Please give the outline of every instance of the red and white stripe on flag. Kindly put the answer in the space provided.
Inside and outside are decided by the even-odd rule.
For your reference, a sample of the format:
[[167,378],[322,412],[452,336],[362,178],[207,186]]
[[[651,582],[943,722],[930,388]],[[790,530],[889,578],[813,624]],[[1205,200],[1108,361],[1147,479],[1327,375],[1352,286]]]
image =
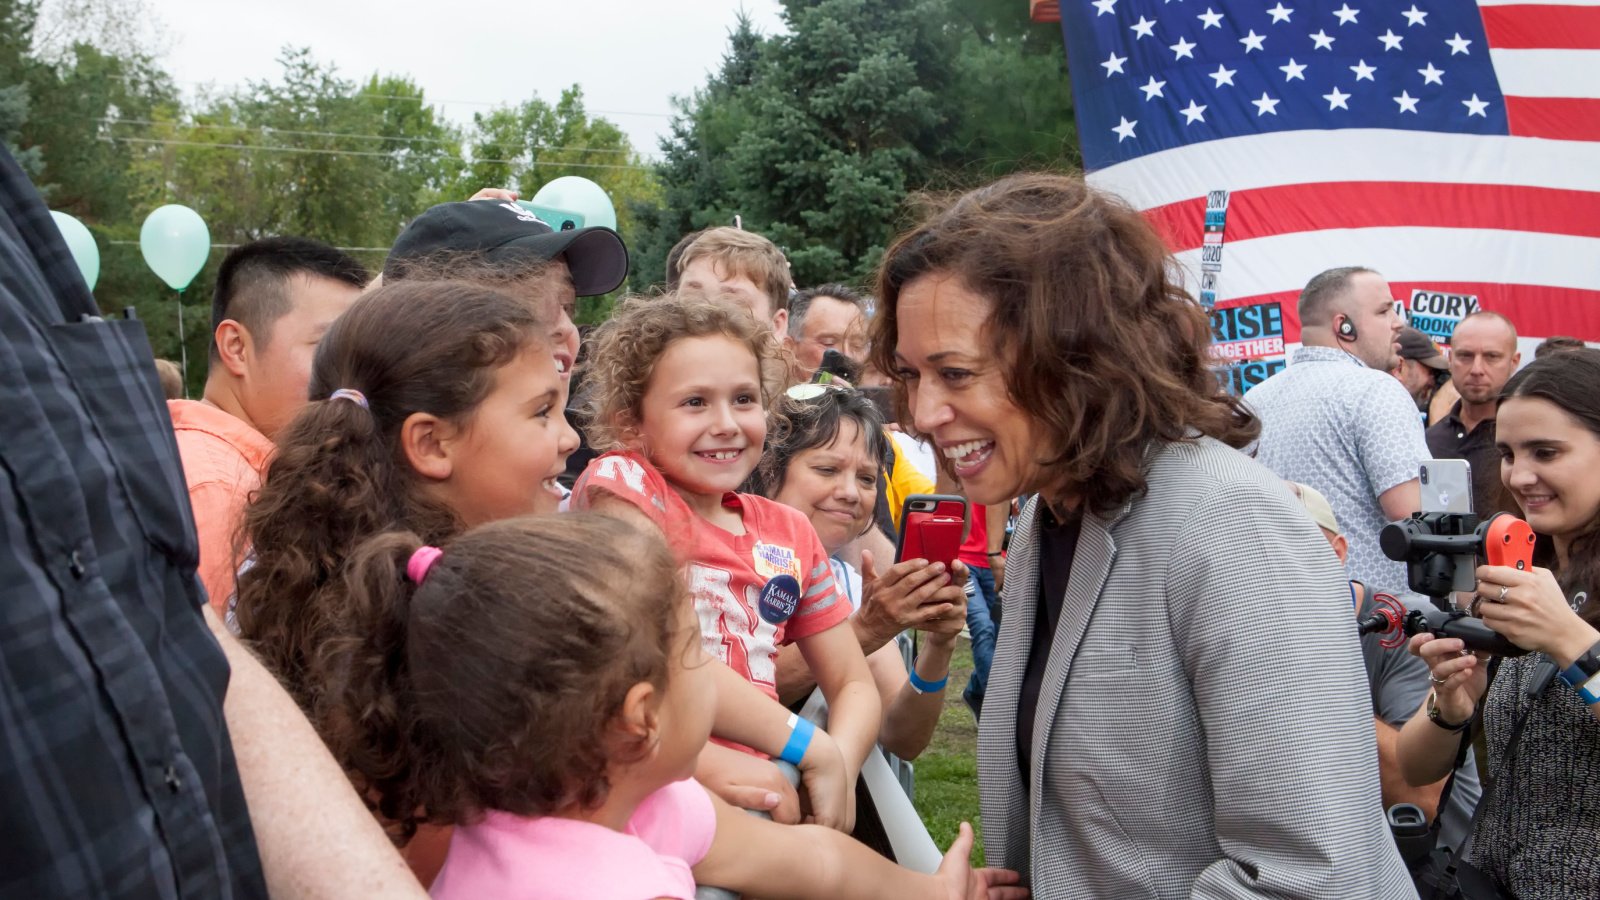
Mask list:
[[1600,342],[1600,0],[1478,0],[1496,76],[1504,92],[1510,135],[1476,135],[1382,129],[1308,130],[1245,135],[1176,147],[1112,165],[1088,177],[1149,213],[1169,240],[1197,296],[1207,190],[1228,190],[1224,262],[1216,284],[1219,308],[1280,301],[1286,342],[1299,341],[1295,303],[1299,290],[1316,272],[1342,265],[1368,265],[1388,277],[1397,299],[1409,298],[1414,289],[1476,295],[1482,308],[1510,316],[1526,340],[1560,333]]

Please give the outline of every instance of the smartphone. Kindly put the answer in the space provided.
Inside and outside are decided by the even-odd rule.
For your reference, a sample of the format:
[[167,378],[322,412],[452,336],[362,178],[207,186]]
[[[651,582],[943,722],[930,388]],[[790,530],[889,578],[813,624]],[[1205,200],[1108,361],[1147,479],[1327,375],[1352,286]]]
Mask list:
[[904,501],[899,540],[897,544],[896,563],[910,559],[924,559],[930,562],[942,562],[948,567],[955,562],[965,537],[969,511],[968,501],[961,496],[919,494],[908,496]]
[[[1428,459],[1421,463],[1419,477],[1421,492],[1421,511],[1425,513],[1467,514],[1473,513],[1470,463],[1461,459]],[[1478,562],[1476,553],[1451,556],[1452,574],[1452,590],[1459,593],[1471,593],[1476,587],[1475,573]]]
[[1471,471],[1469,461],[1462,459],[1429,459],[1423,461],[1420,468],[1421,512],[1429,513],[1469,514],[1473,512]]
[[823,355],[818,369],[813,377],[813,381],[819,380],[824,373],[828,373],[835,379],[844,381],[852,385],[859,380],[859,371],[857,366],[841,352],[835,349],[828,349]]

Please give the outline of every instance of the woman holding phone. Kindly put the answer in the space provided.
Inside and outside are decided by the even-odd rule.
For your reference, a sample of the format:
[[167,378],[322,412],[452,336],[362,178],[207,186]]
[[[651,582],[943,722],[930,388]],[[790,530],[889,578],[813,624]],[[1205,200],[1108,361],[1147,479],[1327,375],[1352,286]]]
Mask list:
[[[1434,691],[1400,733],[1399,750],[1403,776],[1413,785],[1439,779],[1451,769],[1467,725],[1481,714],[1493,786],[1484,794],[1461,868],[1463,896],[1538,898],[1600,897],[1600,604],[1592,600],[1600,586],[1600,448],[1600,351],[1584,350],[1547,356],[1514,375],[1502,390],[1495,420],[1503,486],[1536,534],[1535,565],[1529,572],[1502,566],[1480,566],[1474,609],[1487,625],[1530,654],[1498,660],[1466,653],[1460,639],[1416,635],[1408,647],[1429,664]],[[1491,687],[1487,670],[1497,664]]]
[[[979,728],[979,771],[986,853],[1029,878],[1035,897],[1415,897],[1382,815],[1373,727],[1345,579],[1317,529],[1275,475],[1236,450],[1256,437],[1258,424],[1210,371],[1208,317],[1175,280],[1176,268],[1160,237],[1140,213],[1072,176],[1018,174],[939,205],[887,251],[878,280],[879,313],[872,337],[874,363],[894,380],[907,411],[902,423],[929,437],[974,504],[994,504],[1037,492],[1022,512],[1010,548],[1001,628]],[[1315,650],[1290,636],[1316,634]]]

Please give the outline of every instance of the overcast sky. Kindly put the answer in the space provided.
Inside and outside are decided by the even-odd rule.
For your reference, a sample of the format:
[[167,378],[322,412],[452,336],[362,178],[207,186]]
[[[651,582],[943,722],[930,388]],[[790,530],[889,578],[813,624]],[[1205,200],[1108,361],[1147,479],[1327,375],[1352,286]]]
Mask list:
[[271,3],[204,0],[143,0],[159,20],[170,47],[163,64],[187,94],[206,82],[225,87],[248,79],[276,79],[280,70],[275,61],[284,45],[309,46],[317,60],[336,64],[343,78],[362,79],[374,72],[409,75],[453,121],[469,121],[472,113],[536,96],[554,103],[564,88],[575,83],[582,86],[588,110],[619,124],[642,154],[658,156],[657,138],[667,130],[671,96],[689,94],[719,63],[739,8],[747,9],[759,31],[769,34],[782,30],[778,0],[578,0],[571,2],[484,0],[446,0],[432,3],[367,0],[277,0]]

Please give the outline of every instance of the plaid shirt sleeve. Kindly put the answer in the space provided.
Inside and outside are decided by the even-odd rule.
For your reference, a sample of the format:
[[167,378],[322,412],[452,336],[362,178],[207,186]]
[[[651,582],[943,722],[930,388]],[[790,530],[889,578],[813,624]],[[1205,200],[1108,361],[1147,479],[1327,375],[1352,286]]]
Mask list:
[[45,207],[10,155],[0,147],[0,403],[6,418],[0,434],[0,758],[0,803],[7,837],[0,841],[0,897],[256,898],[267,894],[221,708],[229,673],[224,658],[201,617],[194,530],[171,429],[141,324],[134,320],[103,321]]

